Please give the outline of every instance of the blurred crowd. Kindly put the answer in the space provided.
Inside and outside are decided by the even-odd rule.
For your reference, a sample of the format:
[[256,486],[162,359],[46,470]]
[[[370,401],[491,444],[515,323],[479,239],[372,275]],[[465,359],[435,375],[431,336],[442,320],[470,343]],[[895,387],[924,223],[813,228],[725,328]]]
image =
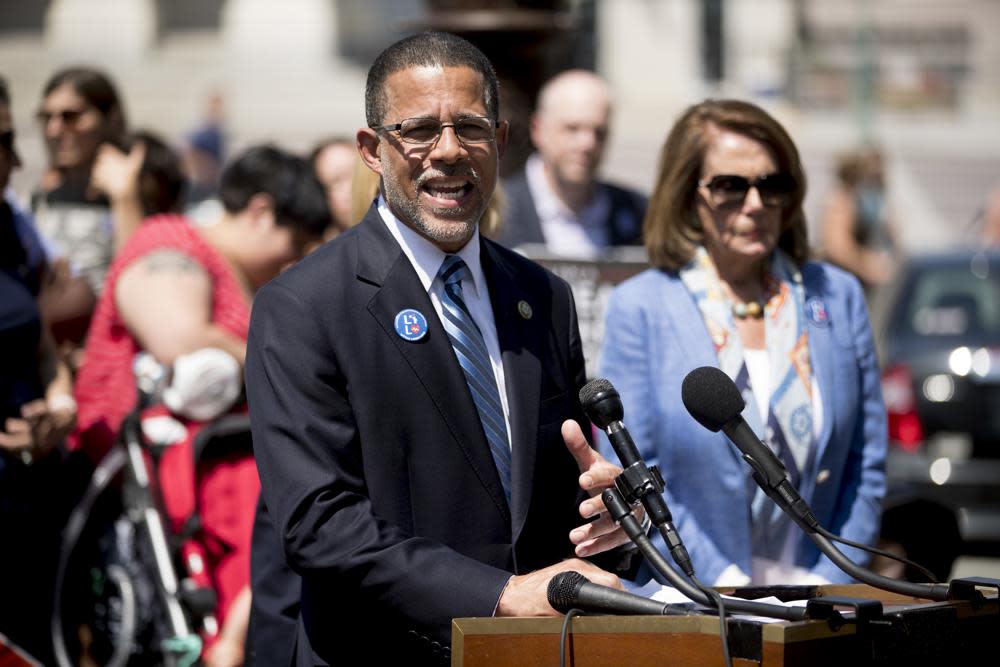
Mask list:
[[[351,187],[356,167],[352,141],[321,142],[310,159],[272,145],[253,146],[227,160],[222,99],[212,99],[203,123],[188,134],[179,149],[154,133],[130,126],[120,92],[105,72],[72,66],[53,74],[41,92],[36,119],[48,152],[48,164],[29,197],[20,200],[9,187],[10,172],[21,166],[7,85],[0,80],[0,231],[3,235],[0,281],[0,334],[4,349],[0,366],[0,528],[8,545],[0,556],[1,571],[19,573],[0,607],[0,632],[48,665],[56,660],[49,624],[63,528],[96,466],[114,446],[123,421],[138,403],[132,360],[146,352],[166,371],[167,380],[154,401],[162,413],[141,415],[145,438],[164,449],[157,461],[159,500],[172,535],[196,514],[195,535],[207,585],[215,592],[216,631],[209,633],[204,655],[208,665],[242,665],[249,604],[249,534],[259,485],[248,447],[202,470],[192,446],[200,427],[224,415],[244,412],[241,372],[254,290],[320,243],[350,226],[353,219]],[[70,627],[67,640],[75,654],[100,656],[101,645]],[[374,186],[369,179],[367,201],[370,206]]]
[[[0,572],[20,572],[5,599],[31,600],[23,606],[0,603],[0,631],[48,665],[54,663],[48,622],[63,527],[95,467],[114,446],[123,421],[136,405],[137,388],[132,365],[137,353],[149,353],[165,370],[167,378],[155,406],[142,415],[146,438],[166,446],[157,463],[165,516],[172,531],[181,534],[197,511],[196,540],[209,584],[216,592],[215,627],[203,653],[208,665],[242,665],[249,612],[249,541],[259,484],[250,451],[230,452],[204,470],[192,448],[200,429],[223,416],[245,414],[241,374],[253,292],[323,242],[348,231],[373,204],[379,179],[358,157],[353,135],[331,135],[303,157],[271,143],[228,154],[223,98],[213,96],[201,122],[176,145],[128,119],[124,100],[107,73],[75,66],[53,74],[38,97],[36,120],[49,156],[41,178],[26,198],[9,188],[10,173],[21,166],[6,84],[0,79],[0,377],[0,533]],[[591,72],[572,70],[554,77],[540,92],[530,131],[536,152],[499,189],[483,222],[483,233],[509,246],[540,249],[552,255],[596,259],[617,246],[641,244],[654,229],[655,265],[678,270],[691,260],[732,269],[731,299],[764,308],[785,286],[794,291],[795,265],[805,260],[805,224],[793,215],[782,233],[800,233],[790,260],[774,267],[776,279],[765,278],[764,264],[732,262],[742,252],[704,234],[727,207],[795,203],[796,216],[804,194],[804,178],[788,183],[730,175],[745,149],[769,171],[801,169],[797,156],[782,154],[787,137],[752,108],[707,108],[738,143],[719,147],[720,167],[714,178],[670,190],[685,174],[670,172],[674,164],[706,169],[707,162],[689,161],[680,135],[663,152],[657,191],[652,198],[599,177],[615,100],[606,82]],[[869,293],[889,281],[901,257],[900,229],[889,203],[884,155],[868,146],[839,160],[836,185],[826,196],[819,247],[826,260],[856,275]],[[746,583],[760,563],[714,551],[711,581]],[[764,326],[756,315],[735,311],[728,334],[743,335],[746,348],[763,352]],[[1000,244],[1000,189],[984,209],[983,243]],[[769,558],[779,563],[787,546],[786,526],[774,520],[774,535],[747,535],[748,539],[771,540]],[[603,370],[620,378],[635,406],[655,394],[653,388],[629,387],[623,368]],[[617,299],[623,319],[641,320],[642,293],[629,303],[629,289]],[[84,633],[69,633],[78,653],[98,652]],[[805,469],[805,457],[788,438],[787,459]],[[714,301],[702,298],[686,317],[714,312]],[[674,253],[665,229],[688,245],[683,257]],[[811,407],[808,391],[789,398],[802,410]],[[699,161],[718,138],[706,131]],[[871,522],[862,523],[858,539],[871,541]],[[707,197],[708,209],[694,206],[696,192]],[[767,402],[760,403],[758,419],[767,422]],[[798,315],[821,319],[829,313],[801,311]],[[774,428],[793,429],[791,417]],[[666,443],[656,456],[670,459]],[[715,549],[707,534],[702,549]],[[771,134],[754,133],[755,122]]]

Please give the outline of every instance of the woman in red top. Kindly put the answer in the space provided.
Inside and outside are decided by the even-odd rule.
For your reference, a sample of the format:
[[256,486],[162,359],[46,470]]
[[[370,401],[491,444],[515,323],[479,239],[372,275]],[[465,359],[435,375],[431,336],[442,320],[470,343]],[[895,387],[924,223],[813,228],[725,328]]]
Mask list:
[[[146,351],[163,364],[172,365],[178,358],[205,348],[221,349],[243,364],[251,298],[257,288],[303,254],[303,249],[321,237],[330,219],[323,192],[306,162],[267,145],[248,150],[228,167],[221,180],[220,193],[225,211],[217,223],[198,229],[179,216],[153,217],[134,234],[113,263],[89,331],[84,363],[77,380],[76,393],[79,409],[77,443],[96,461],[111,447],[124,416],[134,407],[137,394],[131,366],[135,354]],[[254,464],[249,455],[226,460],[195,480],[190,442],[204,423],[179,417],[188,435],[178,446],[170,447],[161,462],[161,482],[166,508],[175,527],[194,511],[196,494],[202,521],[207,573],[219,596],[216,616],[222,629],[210,642],[204,655],[208,665],[241,665],[249,607],[249,546],[258,485]]]

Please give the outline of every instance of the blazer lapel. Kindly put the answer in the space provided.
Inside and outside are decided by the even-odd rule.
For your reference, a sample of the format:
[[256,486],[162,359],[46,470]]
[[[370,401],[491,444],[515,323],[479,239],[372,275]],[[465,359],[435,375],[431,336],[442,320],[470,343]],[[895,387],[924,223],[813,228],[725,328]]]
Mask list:
[[488,283],[503,365],[510,416],[512,451],[512,538],[515,543],[530,508],[536,457],[540,397],[541,367],[536,346],[545,338],[539,328],[542,318],[526,318],[520,314],[519,305],[522,301],[533,307],[531,294],[521,286],[513,268],[484,240],[481,253],[483,268]]
[[[839,393],[838,385],[839,377],[835,370],[838,361],[831,352],[836,349],[829,321],[815,322],[808,317],[808,328],[810,363],[818,386],[826,389],[821,393],[822,408],[823,412],[821,430],[811,471],[802,471],[802,475],[813,483],[813,475],[832,437],[834,406],[834,396]],[[806,303],[813,299],[822,300],[822,295],[816,293],[806,278],[805,289],[805,299]],[[824,309],[829,313],[829,306]]]
[[[423,286],[409,261],[373,208],[363,221],[357,237],[358,249],[358,279],[377,285],[379,289],[368,305],[368,311],[405,361],[419,378],[422,388],[430,396],[470,466],[490,495],[505,521],[510,523],[510,514],[497,471],[463,372],[456,359],[449,339]],[[426,335],[418,341],[407,341],[396,334],[395,316],[404,309],[415,309],[425,316],[429,327]]]

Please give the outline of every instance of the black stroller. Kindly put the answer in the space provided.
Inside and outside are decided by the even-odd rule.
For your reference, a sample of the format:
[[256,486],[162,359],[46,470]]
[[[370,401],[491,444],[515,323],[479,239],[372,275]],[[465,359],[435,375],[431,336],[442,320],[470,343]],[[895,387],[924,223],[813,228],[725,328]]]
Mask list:
[[[115,444],[94,471],[83,497],[75,508],[64,532],[58,570],[51,628],[54,652],[61,667],[79,664],[82,655],[99,664],[114,666],[164,665],[182,667],[199,664],[203,636],[217,633],[215,592],[192,576],[199,565],[185,560],[180,546],[200,530],[199,511],[190,516],[179,533],[170,531],[157,481],[158,462],[168,445],[152,442],[144,435],[140,416],[143,410],[157,402],[167,374],[150,355],[139,354],[133,365],[138,393],[137,405],[124,419]],[[212,457],[250,450],[249,418],[244,415],[225,415],[202,428],[192,442],[196,465]]]

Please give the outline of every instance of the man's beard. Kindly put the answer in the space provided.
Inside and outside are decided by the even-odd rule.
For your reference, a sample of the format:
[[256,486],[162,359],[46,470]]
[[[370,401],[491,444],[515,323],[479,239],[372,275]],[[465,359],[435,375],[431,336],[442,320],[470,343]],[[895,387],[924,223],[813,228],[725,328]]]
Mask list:
[[[416,196],[412,198],[406,195],[396,179],[392,170],[387,169],[382,172],[382,181],[387,201],[400,220],[436,244],[452,246],[456,245],[461,246],[470,239],[486,208],[487,202],[482,195],[480,174],[470,166],[459,166],[449,169],[432,168],[422,173],[416,180]],[[472,201],[467,208],[443,208],[429,207],[423,210],[419,204],[419,195],[424,183],[435,178],[447,178],[456,176],[467,177],[480,194],[479,198]],[[437,217],[436,219],[426,216],[427,211]]]

